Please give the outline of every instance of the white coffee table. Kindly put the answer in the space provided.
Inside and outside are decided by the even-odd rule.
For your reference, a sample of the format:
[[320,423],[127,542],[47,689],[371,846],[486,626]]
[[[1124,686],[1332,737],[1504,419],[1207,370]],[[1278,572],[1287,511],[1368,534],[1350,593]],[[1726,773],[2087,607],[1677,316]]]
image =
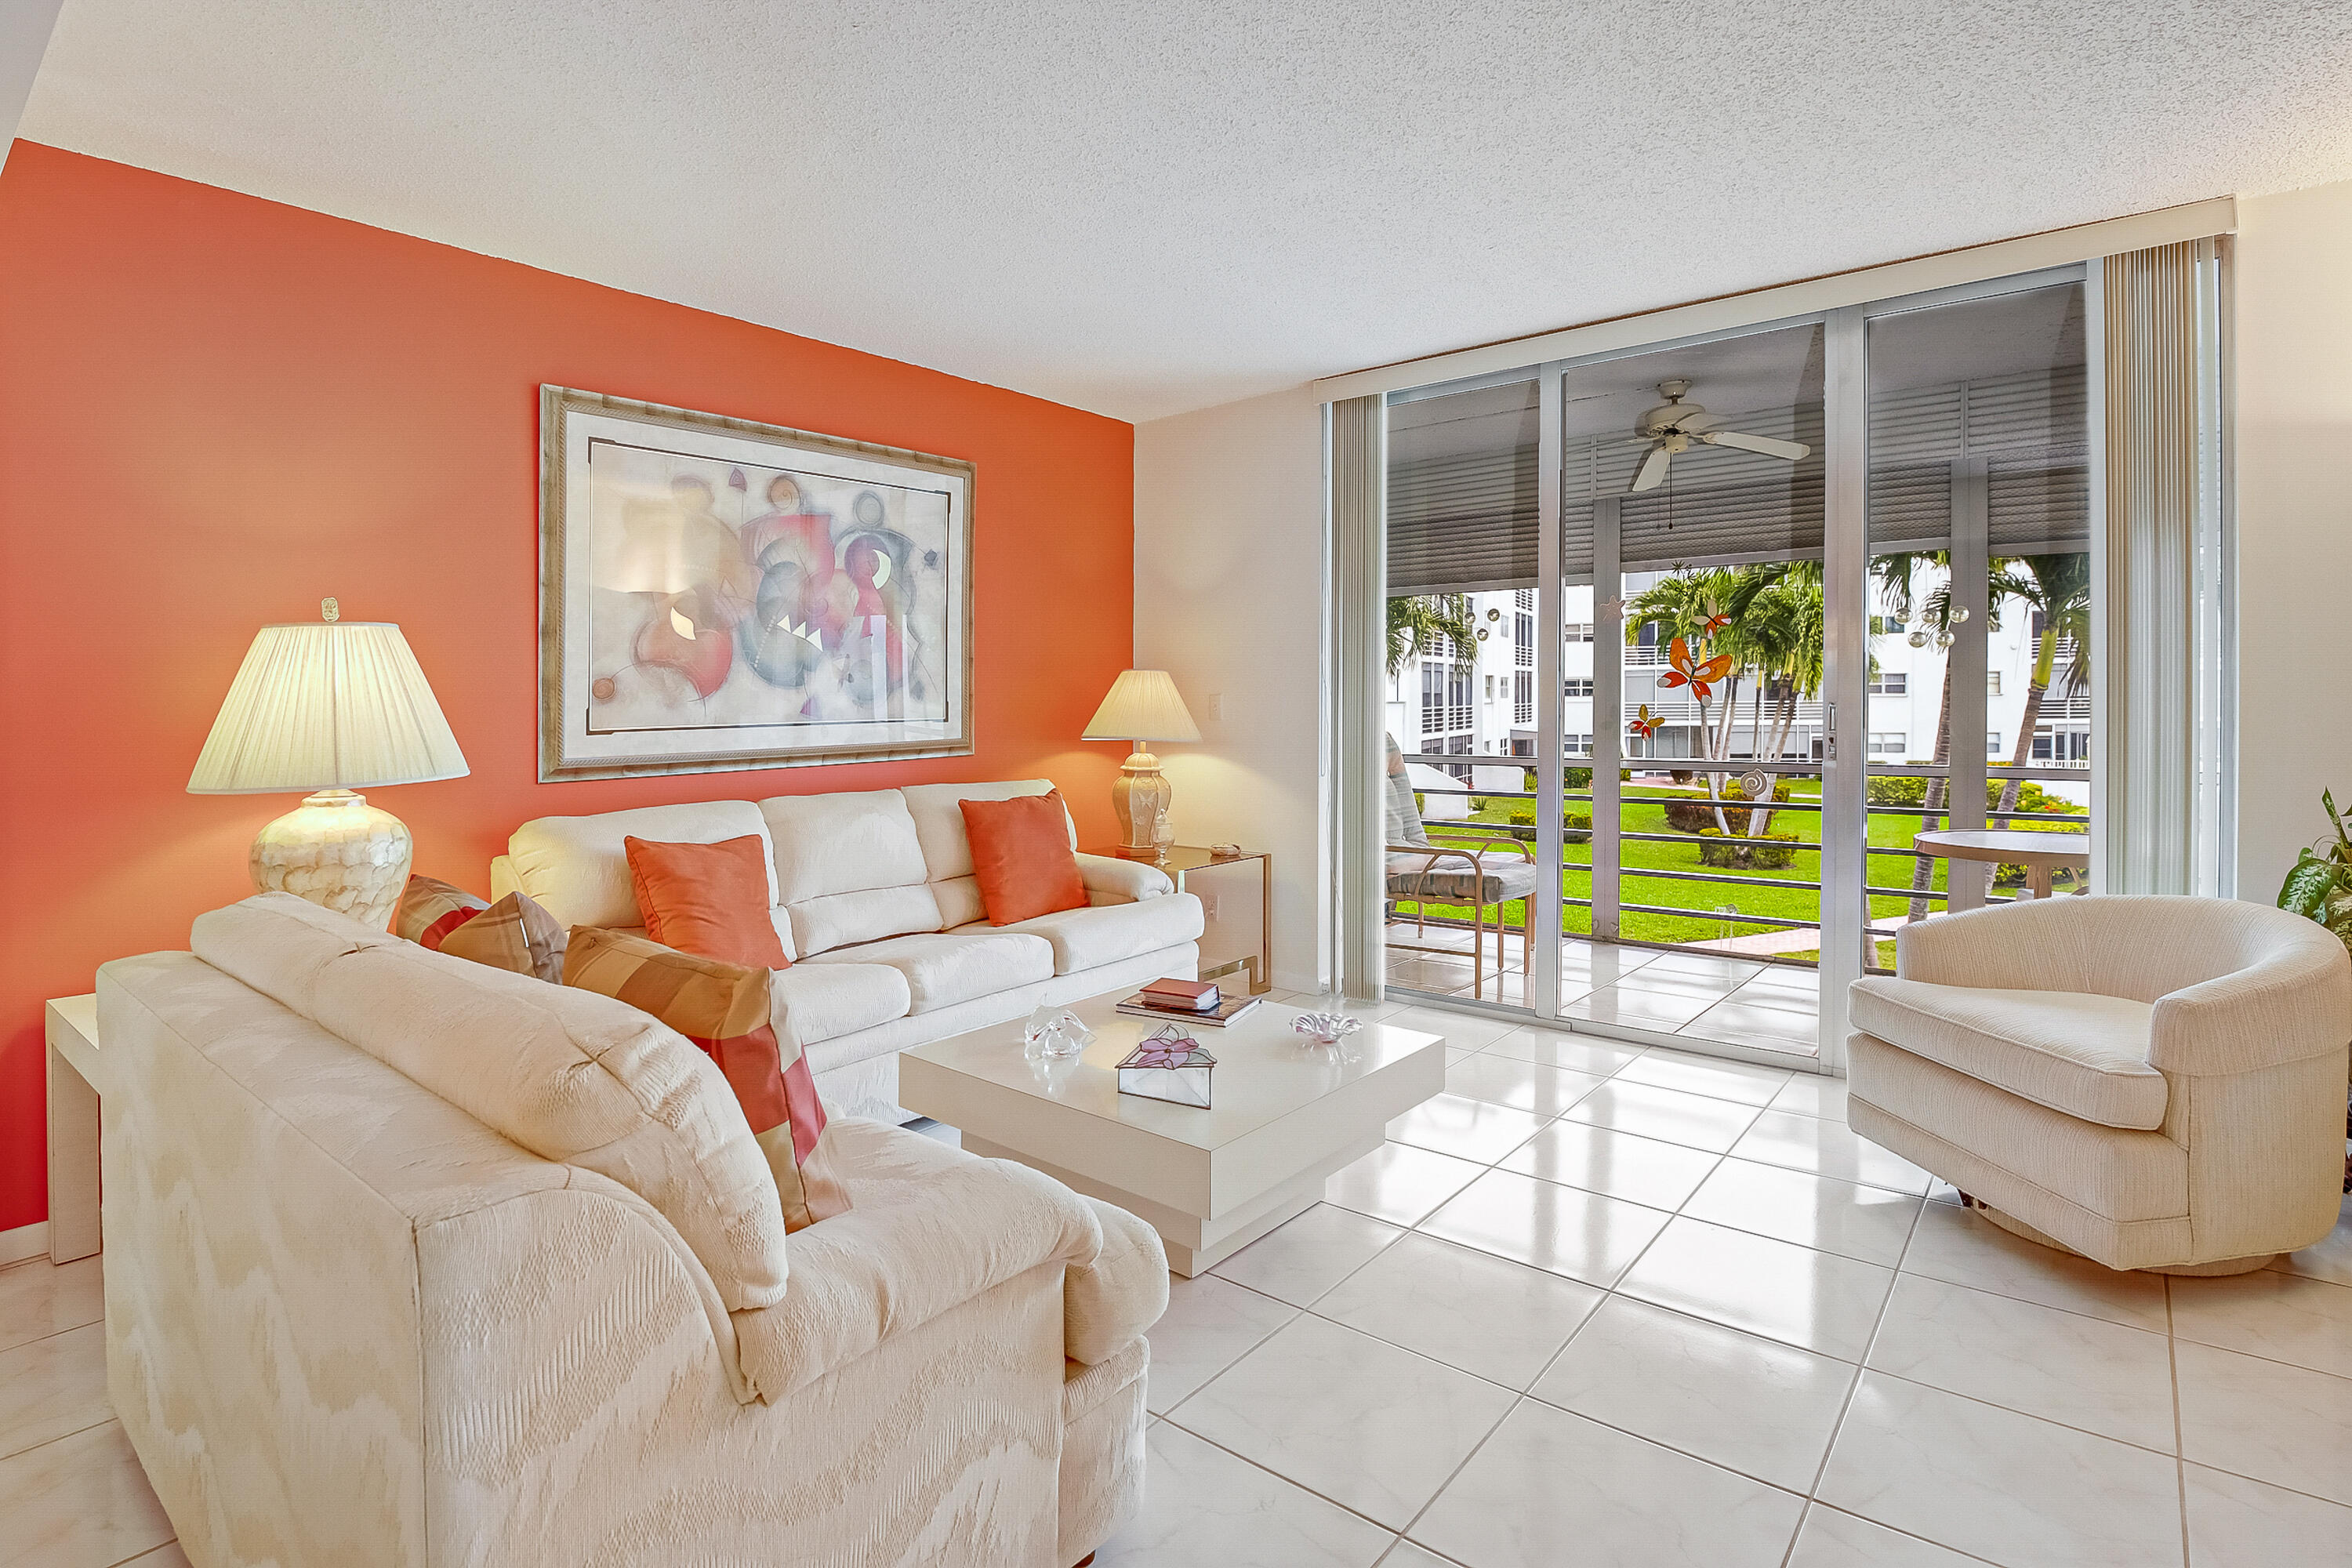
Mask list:
[[1119,1094],[1113,1066],[1160,1024],[1116,1012],[1124,989],[1074,1005],[1098,1038],[1080,1057],[1057,1062],[1025,1058],[1021,1021],[995,1026],[900,1054],[898,1097],[904,1107],[960,1129],[968,1152],[1016,1161],[1139,1215],[1160,1234],[1175,1273],[1195,1276],[1319,1200],[1327,1176],[1381,1146],[1388,1121],[1444,1089],[1444,1037],[1369,1022],[1339,1047],[1315,1047],[1290,1028],[1300,1010],[1265,1001],[1236,1025],[1193,1031],[1215,1059],[1210,1110]]

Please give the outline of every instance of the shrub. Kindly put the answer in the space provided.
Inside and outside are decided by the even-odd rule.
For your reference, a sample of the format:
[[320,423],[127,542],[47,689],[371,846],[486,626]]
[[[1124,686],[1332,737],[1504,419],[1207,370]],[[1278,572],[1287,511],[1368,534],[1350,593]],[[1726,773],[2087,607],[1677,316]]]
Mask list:
[[[1587,844],[1591,838],[1591,816],[1590,812],[1570,809],[1563,813],[1563,843],[1568,844]],[[1521,807],[1509,812],[1508,820],[1515,827],[1524,827],[1531,830],[1517,837],[1531,839],[1536,818],[1533,807]]]
[[[1565,787],[1570,791],[1589,790],[1592,783],[1593,770],[1588,767],[1570,767],[1564,773]],[[1534,787],[1531,782],[1529,789]]]
[[[1866,795],[1869,805],[1891,806],[1925,806],[1929,780],[1908,776],[1873,776],[1867,780]],[[2053,795],[2034,781],[2023,781],[2013,810],[2022,813],[2047,813],[2085,816],[2085,808]],[[1997,809],[2003,784],[1999,779],[1986,780],[1986,804],[1989,811]]]
[[1924,805],[1928,780],[1923,778],[1905,776],[1874,776],[1867,779],[1866,798],[1869,805],[1894,806]]
[[[1717,804],[1702,798],[1672,799],[1664,803],[1664,814],[1668,829],[1691,835],[1717,829]],[[1721,791],[1722,822],[1733,837],[1746,837],[1752,824],[1749,811],[1733,808],[1748,798],[1736,780],[1727,781]],[[1774,804],[1786,803],[1790,797],[1789,780],[1776,780],[1769,797]]]
[[1797,838],[1793,833],[1770,832],[1764,836],[1773,842],[1769,844],[1708,843],[1709,839],[1721,840],[1725,836],[1711,826],[1699,830],[1699,863],[1716,868],[1760,870],[1787,868],[1794,865]]

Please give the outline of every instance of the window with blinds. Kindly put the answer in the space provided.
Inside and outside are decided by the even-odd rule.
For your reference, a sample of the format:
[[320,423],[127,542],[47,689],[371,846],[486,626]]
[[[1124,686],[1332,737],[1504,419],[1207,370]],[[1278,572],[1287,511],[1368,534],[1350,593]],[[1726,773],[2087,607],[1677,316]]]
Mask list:
[[1529,381],[1392,403],[1388,409],[1390,439],[1387,472],[1387,592],[1391,596],[1531,589],[1538,576],[1538,482],[1536,383]]
[[[1990,550],[2000,556],[2087,549],[2089,502],[2084,366],[2078,365],[1900,390],[1871,399],[1868,505],[1874,550],[1948,548],[1955,466],[1968,458],[1985,462]],[[1667,484],[1636,496],[1627,492],[1646,448],[1612,434],[1580,438],[1565,446],[1563,485],[1563,574],[1570,584],[1591,581],[1594,505],[1601,497],[1618,496],[1621,566],[1631,571],[1821,555],[1825,515],[1822,408],[1811,405],[1725,415],[1722,426],[1808,444],[1811,454],[1793,464],[1731,448],[1698,447],[1675,459]]]

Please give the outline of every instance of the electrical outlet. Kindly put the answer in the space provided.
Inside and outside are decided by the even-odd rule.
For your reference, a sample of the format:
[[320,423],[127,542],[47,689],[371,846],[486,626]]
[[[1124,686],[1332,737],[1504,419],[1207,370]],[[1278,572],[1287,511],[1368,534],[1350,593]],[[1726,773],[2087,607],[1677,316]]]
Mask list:
[[1218,917],[1218,899],[1213,895],[1202,898],[1204,919],[1214,920]]
[[1221,721],[1223,718],[1223,700],[1221,692],[1209,692],[1202,699],[1205,717],[1212,721]]

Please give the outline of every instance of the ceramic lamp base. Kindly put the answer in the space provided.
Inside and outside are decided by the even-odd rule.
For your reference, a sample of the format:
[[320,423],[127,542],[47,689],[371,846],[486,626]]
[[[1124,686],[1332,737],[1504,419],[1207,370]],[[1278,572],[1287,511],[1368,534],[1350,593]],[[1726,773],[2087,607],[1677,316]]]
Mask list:
[[250,855],[251,878],[258,890],[284,890],[348,916],[374,931],[388,927],[409,873],[413,856],[413,838],[404,824],[392,814],[368,805],[362,795],[345,790],[326,790],[309,796],[295,810],[268,823],[255,837]]
[[1157,756],[1139,749],[1125,761],[1120,777],[1113,786],[1113,813],[1123,836],[1118,851],[1121,858],[1158,861],[1162,852],[1156,837],[1172,798],[1172,788],[1161,774]]

